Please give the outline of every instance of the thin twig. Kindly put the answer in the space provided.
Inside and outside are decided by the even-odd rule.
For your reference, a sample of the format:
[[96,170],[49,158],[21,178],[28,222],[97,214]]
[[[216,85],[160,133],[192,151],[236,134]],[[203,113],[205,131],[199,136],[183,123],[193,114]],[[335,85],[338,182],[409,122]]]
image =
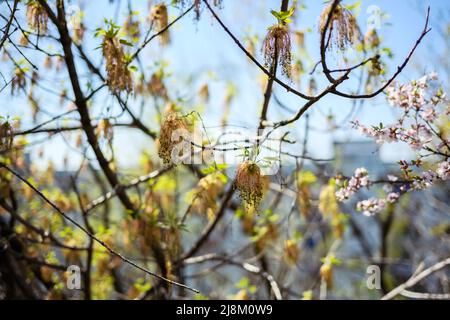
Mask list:
[[402,293],[404,290],[413,286],[425,278],[449,265],[450,265],[450,257],[445,259],[414,275],[410,278],[404,283],[398,286],[392,290],[387,294],[380,299],[382,300],[389,300]]

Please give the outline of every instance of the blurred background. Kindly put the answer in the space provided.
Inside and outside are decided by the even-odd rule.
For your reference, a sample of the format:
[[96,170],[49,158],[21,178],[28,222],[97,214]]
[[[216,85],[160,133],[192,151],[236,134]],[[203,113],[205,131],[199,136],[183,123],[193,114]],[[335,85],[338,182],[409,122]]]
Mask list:
[[[297,190],[281,187],[280,176],[288,177],[299,168],[292,157],[285,157],[281,174],[268,177],[271,191],[263,200],[261,212],[249,216],[234,195],[221,221],[197,254],[200,260],[190,257],[174,277],[200,290],[202,295],[193,296],[183,290],[171,289],[169,298],[274,298],[267,274],[273,274],[285,298],[371,299],[380,297],[408,278],[421,262],[434,263],[450,255],[450,203],[448,183],[442,183],[423,192],[412,192],[380,215],[368,217],[355,210],[355,203],[370,196],[383,194],[382,187],[360,192],[354,199],[340,206],[341,221],[330,221],[318,210],[320,193],[330,178],[338,174],[348,177],[359,167],[367,168],[372,179],[382,179],[398,170],[398,160],[412,160],[416,155],[407,145],[400,143],[378,145],[351,128],[351,122],[357,120],[366,125],[390,124],[399,116],[399,111],[388,104],[384,93],[372,99],[352,100],[330,95],[320,100],[301,119],[285,127],[295,144],[285,146],[285,151],[327,161],[301,160],[301,181]],[[160,123],[168,104],[176,104],[185,114],[193,110],[201,114],[206,133],[213,135],[224,127],[257,130],[267,78],[243,53],[224,31],[206,8],[202,5],[200,19],[191,11],[170,28],[170,45],[164,46],[155,40],[143,49],[136,64],[139,70],[133,76],[151,84],[153,75],[158,75],[166,93],[125,96],[127,106],[153,131],[158,132]],[[430,20],[431,32],[426,36],[397,80],[402,84],[436,71],[444,91],[448,89],[450,78],[449,54],[450,44],[450,3],[445,0],[363,0],[343,2],[351,7],[363,35],[377,21],[385,72],[377,81],[370,82],[356,74],[340,88],[348,92],[371,91],[397,70],[422,32],[425,21],[427,6],[431,7]],[[83,221],[71,183],[71,177],[77,174],[80,189],[88,205],[111,188],[98,182],[99,166],[80,131],[55,131],[25,135],[22,171],[62,205],[79,221]],[[73,109],[73,95],[63,62],[29,46],[21,47],[21,54],[7,43],[0,69],[6,84],[18,64],[26,68],[28,87],[12,95],[9,87],[0,92],[0,116],[21,122],[17,131],[25,131]],[[290,3],[297,8],[290,24],[292,44],[292,61],[297,75],[291,79],[279,78],[302,92],[319,93],[329,84],[320,69],[314,67],[320,59],[319,40],[319,20],[326,1],[298,0]],[[92,62],[104,72],[101,37],[95,36],[96,30],[105,26],[105,19],[112,19],[118,26],[124,26],[129,18],[139,21],[141,38],[146,32],[151,11],[158,1],[80,1],[67,1],[66,6],[81,16],[85,30],[82,48]],[[231,31],[259,61],[263,61],[261,50],[267,28],[277,22],[270,10],[279,10],[280,1],[225,0],[214,9]],[[130,182],[135,178],[161,168],[163,163],[157,158],[157,144],[141,131],[118,125],[114,130],[114,138],[100,146],[111,157],[122,181]],[[99,207],[91,212],[95,233],[107,238],[133,260],[161,272],[161,267],[154,264],[155,249],[144,236],[140,222],[129,220],[115,198],[110,203],[107,224]],[[151,289],[158,287],[154,279],[112,258],[106,260],[104,252],[94,257],[93,298],[162,298]],[[133,197],[150,207],[158,207],[161,214],[179,217],[189,211],[198,179],[185,168],[179,169],[134,189]],[[214,218],[214,213],[200,209],[198,213],[190,215],[181,229],[173,232],[171,224],[156,227],[170,231],[164,236],[178,241],[178,253],[172,253],[169,239],[162,240],[164,253],[173,256],[165,262],[169,270],[180,255],[193,245]],[[70,245],[86,245],[86,239],[75,229],[62,221],[42,220],[49,212],[40,199],[26,195],[26,191],[15,182],[13,188],[26,199],[19,200],[25,218],[47,227],[65,243],[71,239]],[[103,88],[89,101],[89,111],[93,120],[108,118],[114,123],[129,123],[131,119],[111,93]],[[304,101],[275,84],[268,115],[272,122],[291,118]],[[34,250],[32,256],[65,265],[85,258],[45,246]],[[57,270],[48,277],[54,285],[41,290],[53,298],[82,298],[82,293],[63,289],[64,276]],[[80,84],[86,93],[103,84],[92,73],[74,46]],[[449,272],[442,271],[416,288],[420,291],[450,293]],[[362,56],[355,47],[345,52],[333,52],[328,58],[335,69],[343,67]],[[367,266],[376,265],[382,271],[381,288],[373,290],[367,287]],[[192,4],[166,0],[169,21],[174,20]],[[51,122],[51,128],[77,126],[80,122],[75,112]],[[334,258],[332,278],[324,289],[321,268],[325,257]],[[36,40],[46,52],[61,53],[60,45],[50,36]],[[38,68],[39,80],[31,87],[33,69],[27,59]],[[17,15],[17,22],[26,26],[24,6]],[[234,165],[224,170],[229,184],[235,172]],[[8,13],[7,0],[0,4],[2,15]],[[219,208],[223,190],[213,196]],[[21,35],[18,31],[10,37],[19,43]],[[257,266],[257,271],[249,271],[246,263]],[[56,35],[55,28],[49,23],[49,34]],[[294,249],[288,240],[298,241]]]

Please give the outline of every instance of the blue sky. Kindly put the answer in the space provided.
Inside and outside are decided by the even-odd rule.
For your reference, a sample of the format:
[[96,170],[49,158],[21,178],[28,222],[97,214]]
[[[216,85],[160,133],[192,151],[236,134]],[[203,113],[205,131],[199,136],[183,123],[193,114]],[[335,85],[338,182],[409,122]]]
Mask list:
[[[151,67],[159,58],[168,61],[171,76],[167,83],[171,97],[189,98],[192,103],[191,109],[201,110],[206,126],[215,126],[219,124],[222,113],[225,90],[229,82],[234,82],[237,94],[232,106],[229,123],[236,125],[257,126],[259,112],[263,99],[263,93],[259,81],[261,74],[257,67],[251,64],[205,9],[199,22],[194,21],[193,12],[181,20],[171,31],[172,41],[170,47],[162,49],[157,42],[152,42],[142,55],[142,63]],[[388,75],[395,71],[397,64],[401,63],[422,30],[425,16],[424,8],[430,4],[432,12],[431,17],[433,23],[445,23],[436,20],[438,12],[449,12],[450,2],[443,0],[416,1],[412,0],[363,0],[357,19],[364,33],[368,17],[367,8],[374,4],[390,16],[378,31],[386,46],[391,47],[395,57],[389,65]],[[332,157],[332,140],[358,140],[362,138],[358,133],[348,129],[349,125],[343,126],[347,129],[332,134],[323,131],[326,127],[325,115],[332,111],[338,123],[347,116],[352,107],[351,101],[334,96],[328,96],[310,109],[311,131],[308,149],[311,155],[318,157]],[[224,0],[223,8],[217,11],[225,23],[240,40],[249,32],[258,34],[261,40],[267,27],[275,23],[275,19],[270,13],[271,9],[278,10],[280,1]],[[298,2],[306,4],[307,10],[300,11],[293,27],[300,30],[313,29],[306,36],[306,44],[310,57],[301,56],[307,68],[311,63],[319,60],[317,25],[324,1],[307,0]],[[433,61],[428,53],[431,43],[438,51],[442,49],[442,39],[432,31],[426,38],[398,80],[405,81],[418,77],[424,72],[439,71],[439,61]],[[147,148],[151,148],[152,142],[136,132],[118,130],[115,141],[119,163],[125,166],[134,166],[139,153]],[[369,100],[357,111],[352,119],[356,117],[367,124],[376,124],[383,120],[388,123],[393,117],[392,108],[387,106],[382,97]],[[114,9],[107,0],[95,1],[84,1],[83,8],[86,12],[86,24],[93,29],[101,25],[103,18],[114,16]],[[8,89],[0,94],[0,108],[2,115],[21,116],[25,127],[32,127],[23,98],[10,98]],[[39,160],[43,165],[49,157],[60,167],[63,155],[67,153],[73,166],[80,157],[68,147],[64,139],[54,138],[44,146],[44,160]],[[298,109],[303,101],[276,85],[275,94],[292,109]],[[53,96],[39,92],[40,101],[51,114],[58,114],[64,109]],[[210,85],[211,99],[209,105],[200,107],[194,97],[200,86],[207,81]],[[391,161],[407,155],[406,150],[394,145],[381,148],[382,159]],[[107,107],[117,110],[105,90],[96,101],[95,114],[104,114]],[[281,109],[272,101],[269,111],[269,119],[278,120],[290,117],[290,113]],[[58,88],[58,82],[66,80],[65,74],[44,75],[43,80],[49,88]],[[92,34],[87,34],[90,56],[98,58],[100,52],[92,49],[99,45],[100,39],[94,39]],[[304,118],[288,128],[300,140],[303,136]],[[144,115],[151,122],[154,115],[151,101],[144,104]],[[147,1],[132,1],[134,9],[147,13]],[[316,78],[320,89],[327,85],[319,74]],[[179,10],[171,8],[169,12],[171,19],[179,14]],[[354,83],[342,87],[351,91]],[[80,73],[86,70],[80,62],[79,67]],[[32,147],[34,155],[39,147]],[[355,1],[343,1],[349,5]],[[261,62],[263,57],[258,53],[258,58]],[[302,83],[307,84],[307,76]],[[42,115],[41,121],[47,119]],[[123,14],[118,16],[123,19]]]

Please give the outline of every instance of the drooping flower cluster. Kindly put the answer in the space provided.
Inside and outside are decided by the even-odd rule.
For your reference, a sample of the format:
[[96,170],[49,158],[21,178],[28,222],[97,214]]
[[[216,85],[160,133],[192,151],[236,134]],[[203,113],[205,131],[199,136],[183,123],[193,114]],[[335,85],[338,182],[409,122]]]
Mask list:
[[368,49],[369,49],[373,50],[378,48],[380,44],[380,39],[377,32],[375,28],[369,28],[365,34],[364,37],[364,46]]
[[124,30],[128,37],[129,37],[133,40],[138,40],[140,37],[140,21],[135,18],[134,14],[129,14],[131,15],[128,15],[124,23]]
[[0,123],[0,152],[4,152],[10,150],[12,146],[13,142],[13,130],[11,124],[7,121],[5,121]]
[[113,140],[114,132],[113,127],[109,119],[101,119],[98,123],[96,131],[97,138],[105,140],[109,145],[111,145]]
[[333,13],[330,12],[334,3],[330,3],[323,11],[320,16],[319,31],[323,33],[327,24],[328,19],[331,13],[330,21],[328,25],[328,29],[331,34],[331,40],[328,49],[331,49],[334,45],[340,50],[344,50],[355,43],[360,33],[356,20],[351,11],[339,4],[336,7]]
[[340,239],[344,236],[345,228],[346,215],[340,211],[338,200],[336,194],[336,177],[329,180],[328,184],[323,187],[322,188],[319,195],[319,201],[318,208],[324,219],[330,220],[330,224],[332,228],[333,234],[335,238]]
[[[150,19],[155,25],[157,32],[160,32],[166,28],[167,28],[168,24],[168,13],[166,5],[162,3],[154,6],[151,11]],[[170,41],[170,37],[169,30],[164,30],[166,31],[163,31],[159,38],[162,45],[167,45]]]
[[298,260],[299,259],[300,251],[298,245],[294,239],[286,239],[284,243],[284,252],[286,259],[289,263],[295,264]]
[[282,73],[289,78],[291,77],[291,43],[289,31],[288,26],[281,24],[270,27],[266,36],[263,43],[263,53],[266,66],[271,67],[278,63],[282,69]]
[[20,89],[25,89],[26,85],[26,79],[24,70],[19,67],[17,67],[14,72],[14,76],[11,82],[11,94],[13,94],[19,90]]
[[348,199],[356,192],[361,188],[370,186],[371,182],[369,179],[368,172],[365,168],[359,168],[355,170],[354,174],[348,181],[344,182],[344,185],[336,192],[336,196],[339,201],[343,201]]
[[38,1],[32,0],[27,3],[27,10],[26,14],[27,20],[29,27],[41,34],[45,33],[47,29],[48,16],[47,13],[44,8],[40,5]]
[[122,45],[117,37],[111,37],[105,36],[102,47],[103,49],[103,54],[106,60],[106,69],[108,76],[107,82],[110,90],[116,93],[123,91],[131,92],[133,86],[132,81],[131,73],[126,62],[125,53]]
[[260,168],[257,164],[251,161],[245,161],[238,166],[235,181],[235,186],[239,191],[241,199],[245,202],[245,204],[248,209],[252,207],[257,210],[261,201],[263,194],[263,185],[264,183]]
[[194,210],[201,213],[207,213],[209,218],[212,217],[217,205],[216,201],[226,182],[226,177],[221,173],[213,173],[206,176],[199,180],[195,193],[194,197],[193,206]]
[[167,90],[163,80],[164,75],[163,71],[159,71],[152,74],[152,75],[150,80],[147,86],[147,90],[151,95],[155,97],[159,97],[165,100],[169,100]]
[[76,44],[80,44],[83,40],[86,30],[86,29],[85,25],[81,22],[79,26],[73,30],[73,40]]
[[183,137],[183,136],[176,137],[174,134],[177,130],[188,130],[188,125],[186,119],[175,112],[170,112],[166,115],[161,127],[159,141],[159,147],[158,154],[165,164],[173,162],[172,155],[173,149],[174,151],[174,146],[178,144]]

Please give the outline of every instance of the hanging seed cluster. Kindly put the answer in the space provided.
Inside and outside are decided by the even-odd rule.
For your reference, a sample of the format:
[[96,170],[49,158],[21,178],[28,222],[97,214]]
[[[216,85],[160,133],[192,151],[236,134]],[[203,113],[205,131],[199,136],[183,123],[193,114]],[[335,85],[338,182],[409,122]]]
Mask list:
[[116,93],[123,91],[131,92],[132,88],[132,80],[131,73],[128,68],[127,64],[125,60],[125,55],[122,44],[121,45],[117,37],[109,38],[111,37],[105,37],[102,46],[103,50],[103,54],[106,60],[106,69],[108,76],[107,82],[110,90]]
[[367,31],[364,37],[364,46],[367,48],[372,50],[378,48],[380,44],[380,40],[377,31],[373,28],[372,28],[368,30]]
[[159,157],[163,160],[164,164],[172,163],[172,153],[174,146],[181,142],[179,141],[174,141],[173,137],[173,133],[177,130],[182,129],[188,129],[188,126],[186,120],[175,112],[169,112],[166,116],[161,126],[159,141],[159,148],[158,153]]
[[270,27],[266,36],[263,43],[263,53],[266,67],[271,67],[278,63],[282,70],[282,74],[290,78],[291,74],[291,42],[288,27],[284,25],[277,25]]
[[[151,11],[151,15],[150,19],[155,25],[157,32],[159,32],[165,29],[168,25],[168,13],[167,8],[165,4],[158,4],[153,7]],[[170,41],[170,35],[168,30],[166,30],[159,36],[160,42],[163,45],[168,45]]]
[[199,212],[208,212],[209,209],[216,209],[216,200],[222,191],[224,186],[224,182],[221,178],[221,174],[214,173],[206,176],[199,180],[196,190],[195,195],[196,199],[194,203],[195,209]]
[[286,239],[284,243],[284,250],[285,256],[288,261],[288,262],[296,264],[295,263],[298,261],[300,253],[297,243],[292,239]]
[[127,35],[132,39],[139,39],[141,35],[140,30],[140,25],[139,20],[135,19],[133,15],[131,14],[129,15],[128,15],[124,23],[124,30]]
[[[332,14],[330,22],[328,28],[331,33],[331,39],[328,48],[336,47],[341,50],[344,50],[355,43],[358,38],[359,34],[359,29],[355,18],[352,14],[350,10],[340,5],[337,5],[334,12]],[[326,23],[331,11],[332,5],[333,4],[329,4],[323,11],[320,17],[320,32],[323,33],[325,29]]]
[[30,28],[31,28],[38,31],[38,33],[42,34],[46,32],[47,28],[48,16],[44,8],[36,1],[32,0],[27,3],[27,9],[26,14],[27,22]]
[[320,268],[320,276],[323,281],[327,284],[327,287],[331,288],[333,284],[333,268],[331,264],[329,263],[324,263]]
[[0,152],[4,152],[9,150],[12,148],[13,140],[13,132],[11,124],[6,121],[0,124]]
[[21,68],[17,67],[14,72],[14,76],[11,82],[11,94],[13,94],[19,90],[20,89],[25,89],[26,85],[26,80],[25,73]]
[[109,119],[101,119],[98,123],[96,131],[97,138],[105,139],[107,142],[111,144],[113,139],[114,133],[113,127]]
[[241,199],[244,201],[247,207],[253,207],[257,210],[261,201],[263,193],[263,178],[260,169],[256,163],[250,161],[246,161],[238,166],[235,181],[235,186],[239,191]]
[[86,29],[86,28],[82,22],[81,22],[79,26],[73,30],[73,41],[77,44],[81,44],[81,43],[83,40]]

